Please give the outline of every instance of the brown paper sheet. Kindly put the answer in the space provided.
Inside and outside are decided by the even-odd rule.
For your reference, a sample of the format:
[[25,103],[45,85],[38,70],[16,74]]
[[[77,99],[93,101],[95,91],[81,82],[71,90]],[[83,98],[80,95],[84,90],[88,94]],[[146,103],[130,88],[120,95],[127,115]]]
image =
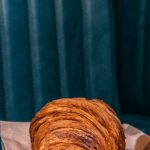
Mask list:
[[[28,122],[21,122],[23,123],[17,122],[7,122],[1,121],[0,124],[0,134],[2,141],[3,150],[31,150],[29,134],[29,127],[30,123]],[[126,150],[150,150],[150,136],[146,135],[146,134],[130,125],[126,124],[122,125],[124,126],[126,139]]]

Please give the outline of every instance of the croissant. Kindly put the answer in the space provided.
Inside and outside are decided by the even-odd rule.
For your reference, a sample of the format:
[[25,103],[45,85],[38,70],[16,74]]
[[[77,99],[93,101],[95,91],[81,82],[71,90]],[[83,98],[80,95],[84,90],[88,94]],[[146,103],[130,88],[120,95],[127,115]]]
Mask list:
[[102,101],[97,99],[88,100],[84,98],[63,98],[61,99],[55,100],[46,104],[35,116],[32,120],[30,127],[30,133],[32,150],[125,150],[125,137],[123,128],[116,114],[112,108]]

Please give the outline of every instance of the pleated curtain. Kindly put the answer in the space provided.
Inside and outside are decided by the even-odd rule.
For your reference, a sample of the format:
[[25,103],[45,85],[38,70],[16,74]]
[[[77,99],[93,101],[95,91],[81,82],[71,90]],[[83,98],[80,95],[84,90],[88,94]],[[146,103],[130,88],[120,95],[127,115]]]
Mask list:
[[0,0],[0,120],[26,121],[30,121],[33,116],[43,105],[52,100],[63,97],[78,97],[97,98],[102,99],[109,104],[120,114],[126,114],[141,115],[150,117],[150,0],[27,0]]

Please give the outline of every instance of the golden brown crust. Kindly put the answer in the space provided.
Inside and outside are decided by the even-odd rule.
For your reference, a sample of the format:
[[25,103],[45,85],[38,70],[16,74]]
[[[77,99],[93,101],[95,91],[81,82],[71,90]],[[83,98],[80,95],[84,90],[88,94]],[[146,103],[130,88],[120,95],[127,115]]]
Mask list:
[[64,150],[68,149],[69,150],[125,150],[125,139],[124,132],[122,126],[113,109],[102,101],[97,99],[89,100],[82,98],[65,98],[56,100],[50,102],[43,107],[35,116],[32,120],[30,128],[30,132],[32,147],[33,150]]

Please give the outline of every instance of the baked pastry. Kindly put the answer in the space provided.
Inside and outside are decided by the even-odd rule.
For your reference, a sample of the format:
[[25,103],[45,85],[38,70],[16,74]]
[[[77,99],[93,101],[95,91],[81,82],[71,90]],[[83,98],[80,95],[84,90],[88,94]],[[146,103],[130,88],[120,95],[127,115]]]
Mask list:
[[63,98],[61,99],[55,100],[45,105],[35,116],[32,120],[30,127],[30,133],[32,149],[35,150],[125,150],[125,137],[123,128],[113,109],[101,100],[96,99],[88,100],[84,98]]

